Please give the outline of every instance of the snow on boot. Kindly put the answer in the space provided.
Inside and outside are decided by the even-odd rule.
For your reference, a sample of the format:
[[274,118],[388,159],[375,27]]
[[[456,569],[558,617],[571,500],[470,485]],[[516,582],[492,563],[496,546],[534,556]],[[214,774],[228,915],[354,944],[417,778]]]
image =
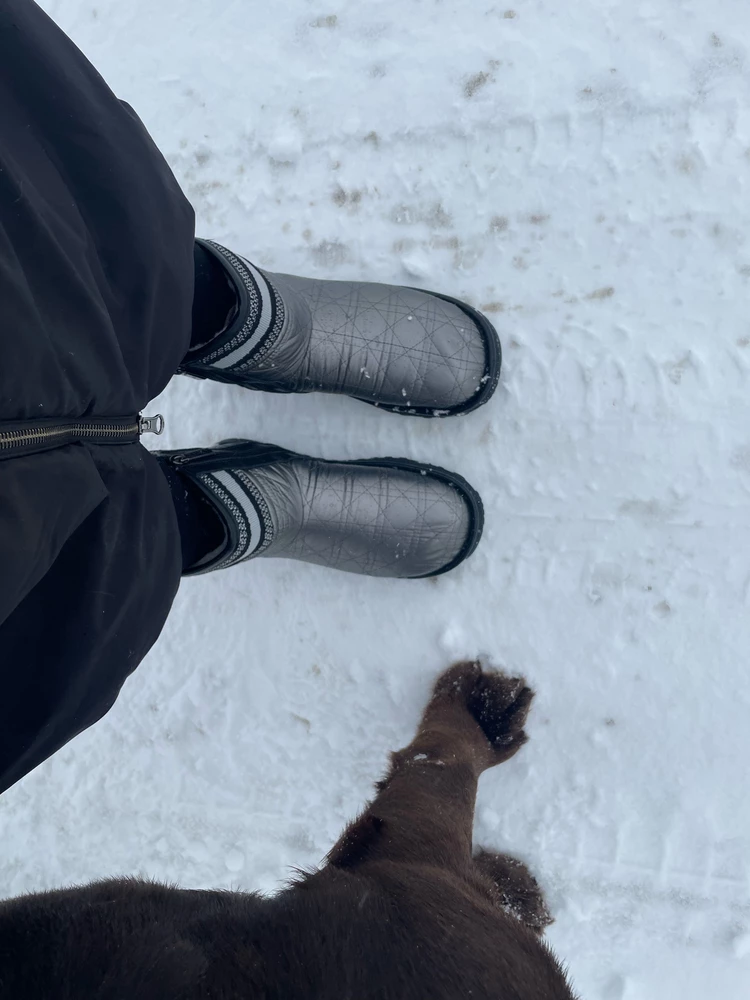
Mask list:
[[199,240],[199,245],[221,262],[237,293],[237,309],[227,328],[207,344],[189,353],[180,368],[182,373],[271,392],[319,392],[345,394],[395,412],[428,417],[463,414],[477,408],[492,396],[499,378],[502,352],[495,328],[483,315],[466,304],[449,297],[412,288],[360,282],[319,280],[265,272],[215,242]]
[[230,566],[246,559],[264,556],[296,559],[350,572],[375,576],[408,578],[438,575],[455,567],[474,551],[483,531],[483,508],[478,494],[458,475],[411,461],[387,458],[352,462],[334,462],[305,457],[275,446],[233,439],[211,448],[156,453],[199,486],[221,517],[227,530],[225,546],[185,572],[188,576]]

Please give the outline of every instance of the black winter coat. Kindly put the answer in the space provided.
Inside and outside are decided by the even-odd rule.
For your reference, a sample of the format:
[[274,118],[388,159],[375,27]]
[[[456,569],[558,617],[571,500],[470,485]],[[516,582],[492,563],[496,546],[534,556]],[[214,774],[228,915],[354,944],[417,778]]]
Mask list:
[[139,442],[138,414],[166,385],[188,348],[193,287],[193,213],[165,162],[132,109],[118,101],[79,50],[31,0],[0,0],[0,793],[109,710],[121,686],[157,638],[174,599],[181,572],[180,539],[171,495],[159,464]]

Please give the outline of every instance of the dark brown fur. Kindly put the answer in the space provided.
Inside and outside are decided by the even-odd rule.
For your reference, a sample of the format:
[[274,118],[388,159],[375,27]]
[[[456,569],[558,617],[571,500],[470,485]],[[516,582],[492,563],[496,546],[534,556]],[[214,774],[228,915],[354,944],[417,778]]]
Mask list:
[[305,875],[276,897],[224,892],[189,891],[135,880],[117,880],[0,902],[0,1000],[355,1000],[573,1000],[561,968],[540,937],[551,920],[536,881],[519,860],[486,852],[472,855],[472,827],[477,780],[482,771],[512,757],[526,740],[523,727],[533,695],[523,680],[484,670],[474,663],[457,664],[439,678],[413,743],[397,752],[372,804],[344,833],[319,871]]

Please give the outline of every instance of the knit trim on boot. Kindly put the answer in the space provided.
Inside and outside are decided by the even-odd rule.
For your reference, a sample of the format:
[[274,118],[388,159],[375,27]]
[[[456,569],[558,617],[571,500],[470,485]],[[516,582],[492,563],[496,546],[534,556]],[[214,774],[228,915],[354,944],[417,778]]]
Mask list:
[[240,371],[250,364],[254,365],[272,349],[284,327],[285,309],[280,295],[264,274],[250,263],[216,242],[209,240],[198,240],[199,244],[222,260],[228,276],[235,286],[240,301],[237,319],[227,330],[196,351],[189,352],[180,368],[186,373],[207,368],[229,371]]
[[214,472],[199,473],[194,478],[211,498],[225,520],[231,518],[230,550],[211,560],[191,568],[188,575],[195,575],[229,567],[239,562],[261,554],[273,542],[273,524],[267,504],[244,470],[218,470]]

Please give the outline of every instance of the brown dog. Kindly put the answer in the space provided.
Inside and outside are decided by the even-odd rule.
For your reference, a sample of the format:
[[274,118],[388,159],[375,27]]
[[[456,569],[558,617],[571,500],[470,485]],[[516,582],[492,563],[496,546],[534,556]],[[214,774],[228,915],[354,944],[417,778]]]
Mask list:
[[482,771],[512,757],[527,739],[522,729],[534,694],[522,680],[483,670],[477,663],[461,663],[440,676],[413,743],[392,755],[391,767],[373,803],[347,829],[318,872],[307,874],[273,898],[239,893],[183,890],[135,880],[117,880],[0,902],[0,1000],[336,1000],[575,1000],[562,968],[539,937],[551,920],[536,881],[519,860],[486,852],[472,856],[472,828],[477,780]]

